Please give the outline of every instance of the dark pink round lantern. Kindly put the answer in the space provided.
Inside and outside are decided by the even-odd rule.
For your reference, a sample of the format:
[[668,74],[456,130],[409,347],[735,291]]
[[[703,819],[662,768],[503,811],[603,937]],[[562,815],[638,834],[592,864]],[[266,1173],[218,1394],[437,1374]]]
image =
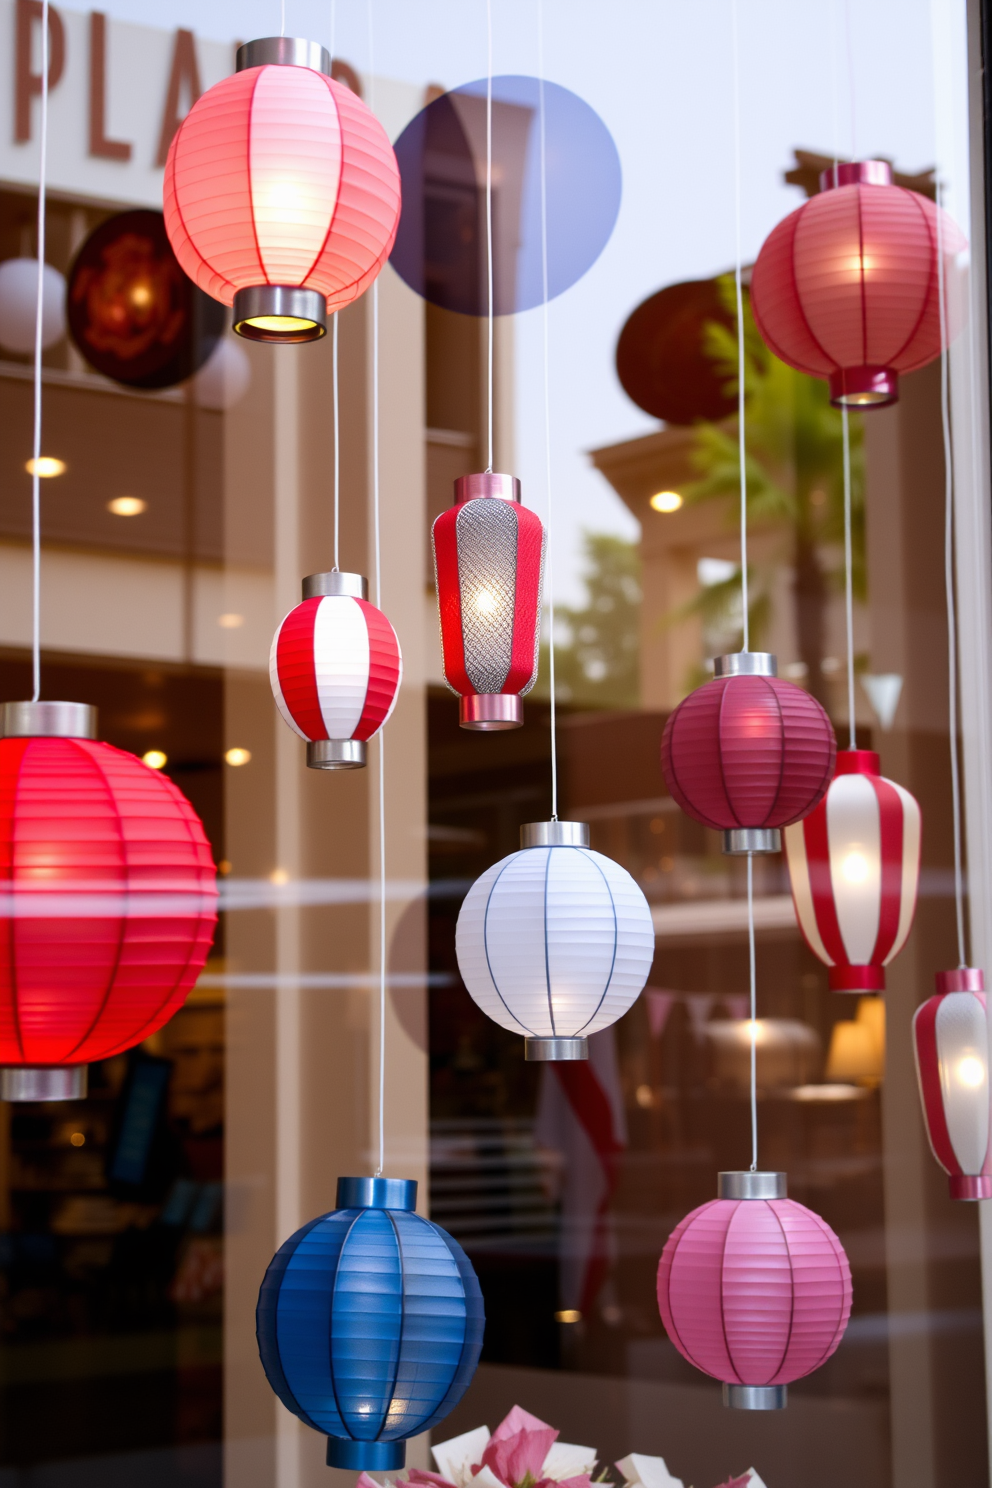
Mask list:
[[825,711],[807,691],[775,676],[775,657],[765,653],[743,652],[715,658],[715,677],[684,699],[668,718],[662,741],[662,769],[671,794],[688,816],[724,835],[723,851],[729,853],[780,851],[780,829],[806,816],[820,802],[833,776],[836,748],[834,733]]
[[852,1302],[851,1271],[842,1245],[828,1225],[808,1208],[787,1198],[784,1172],[721,1172],[718,1198],[694,1210],[676,1227],[665,1245],[659,1264],[657,1283],[659,1308],[666,1331],[680,1353],[697,1369],[723,1382],[726,1405],[746,1409],[777,1409],[786,1406],[787,1384],[811,1373],[834,1353],[846,1329]]
[[873,160],[838,165],[821,174],[821,191],[777,225],[763,244],[754,267],[750,289],[752,311],[761,336],[774,354],[798,371],[828,379],[833,404],[871,409],[897,401],[899,373],[919,369],[940,355],[942,340],[938,262],[942,257],[945,280],[947,339],[956,335],[962,319],[954,265],[967,243],[956,223],[928,198],[894,184],[888,162]]

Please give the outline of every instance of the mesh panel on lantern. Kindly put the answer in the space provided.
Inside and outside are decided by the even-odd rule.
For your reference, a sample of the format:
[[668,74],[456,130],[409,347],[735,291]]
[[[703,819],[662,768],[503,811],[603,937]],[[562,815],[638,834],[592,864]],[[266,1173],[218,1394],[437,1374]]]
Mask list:
[[479,694],[495,694],[501,691],[511,666],[516,598],[518,523],[513,504],[496,499],[481,499],[468,502],[457,512],[456,533],[466,675]]

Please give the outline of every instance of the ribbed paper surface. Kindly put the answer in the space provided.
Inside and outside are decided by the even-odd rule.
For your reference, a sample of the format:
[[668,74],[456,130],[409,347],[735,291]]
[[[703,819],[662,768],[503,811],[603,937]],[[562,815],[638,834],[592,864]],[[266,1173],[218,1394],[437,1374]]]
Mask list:
[[270,654],[270,680],[277,705],[285,721],[304,739],[365,740],[373,736],[393,712],[402,676],[402,660],[397,636],[385,615],[369,602],[350,596],[325,596],[306,599],[285,617],[274,637]]

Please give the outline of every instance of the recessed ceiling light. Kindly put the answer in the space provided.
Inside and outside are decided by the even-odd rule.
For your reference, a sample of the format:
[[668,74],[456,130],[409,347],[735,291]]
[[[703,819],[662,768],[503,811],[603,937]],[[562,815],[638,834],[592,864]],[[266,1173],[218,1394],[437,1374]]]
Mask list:
[[217,624],[221,627],[227,629],[231,629],[240,628],[245,622],[245,617],[241,614],[233,612],[226,612],[218,616]]
[[146,752],[142,757],[142,762],[152,769],[157,770],[162,770],[168,761],[168,757],[163,751],[154,749]]
[[252,756],[250,750],[240,747],[232,747],[226,751],[224,757],[227,764],[234,767],[242,766],[250,762]]
[[683,498],[678,492],[666,490],[655,493],[650,499],[650,505],[654,510],[664,513],[673,513],[683,506]]
[[[62,474],[67,470],[66,462],[56,457],[40,456],[37,462],[37,473],[40,478],[52,478]],[[32,458],[25,463],[25,471],[32,476],[36,473],[36,461]]]
[[111,500],[107,504],[107,509],[113,514],[123,517],[129,517],[141,514],[147,510],[147,503],[144,499],[131,496],[121,496]]

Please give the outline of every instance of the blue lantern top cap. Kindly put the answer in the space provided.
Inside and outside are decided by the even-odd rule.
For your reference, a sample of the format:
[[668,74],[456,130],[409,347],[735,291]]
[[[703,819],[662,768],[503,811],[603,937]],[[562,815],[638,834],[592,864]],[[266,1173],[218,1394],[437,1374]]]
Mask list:
[[415,1211],[418,1185],[416,1180],[361,1176],[363,1177],[339,1177],[337,1187],[336,1208],[341,1209],[370,1208],[409,1211]]

